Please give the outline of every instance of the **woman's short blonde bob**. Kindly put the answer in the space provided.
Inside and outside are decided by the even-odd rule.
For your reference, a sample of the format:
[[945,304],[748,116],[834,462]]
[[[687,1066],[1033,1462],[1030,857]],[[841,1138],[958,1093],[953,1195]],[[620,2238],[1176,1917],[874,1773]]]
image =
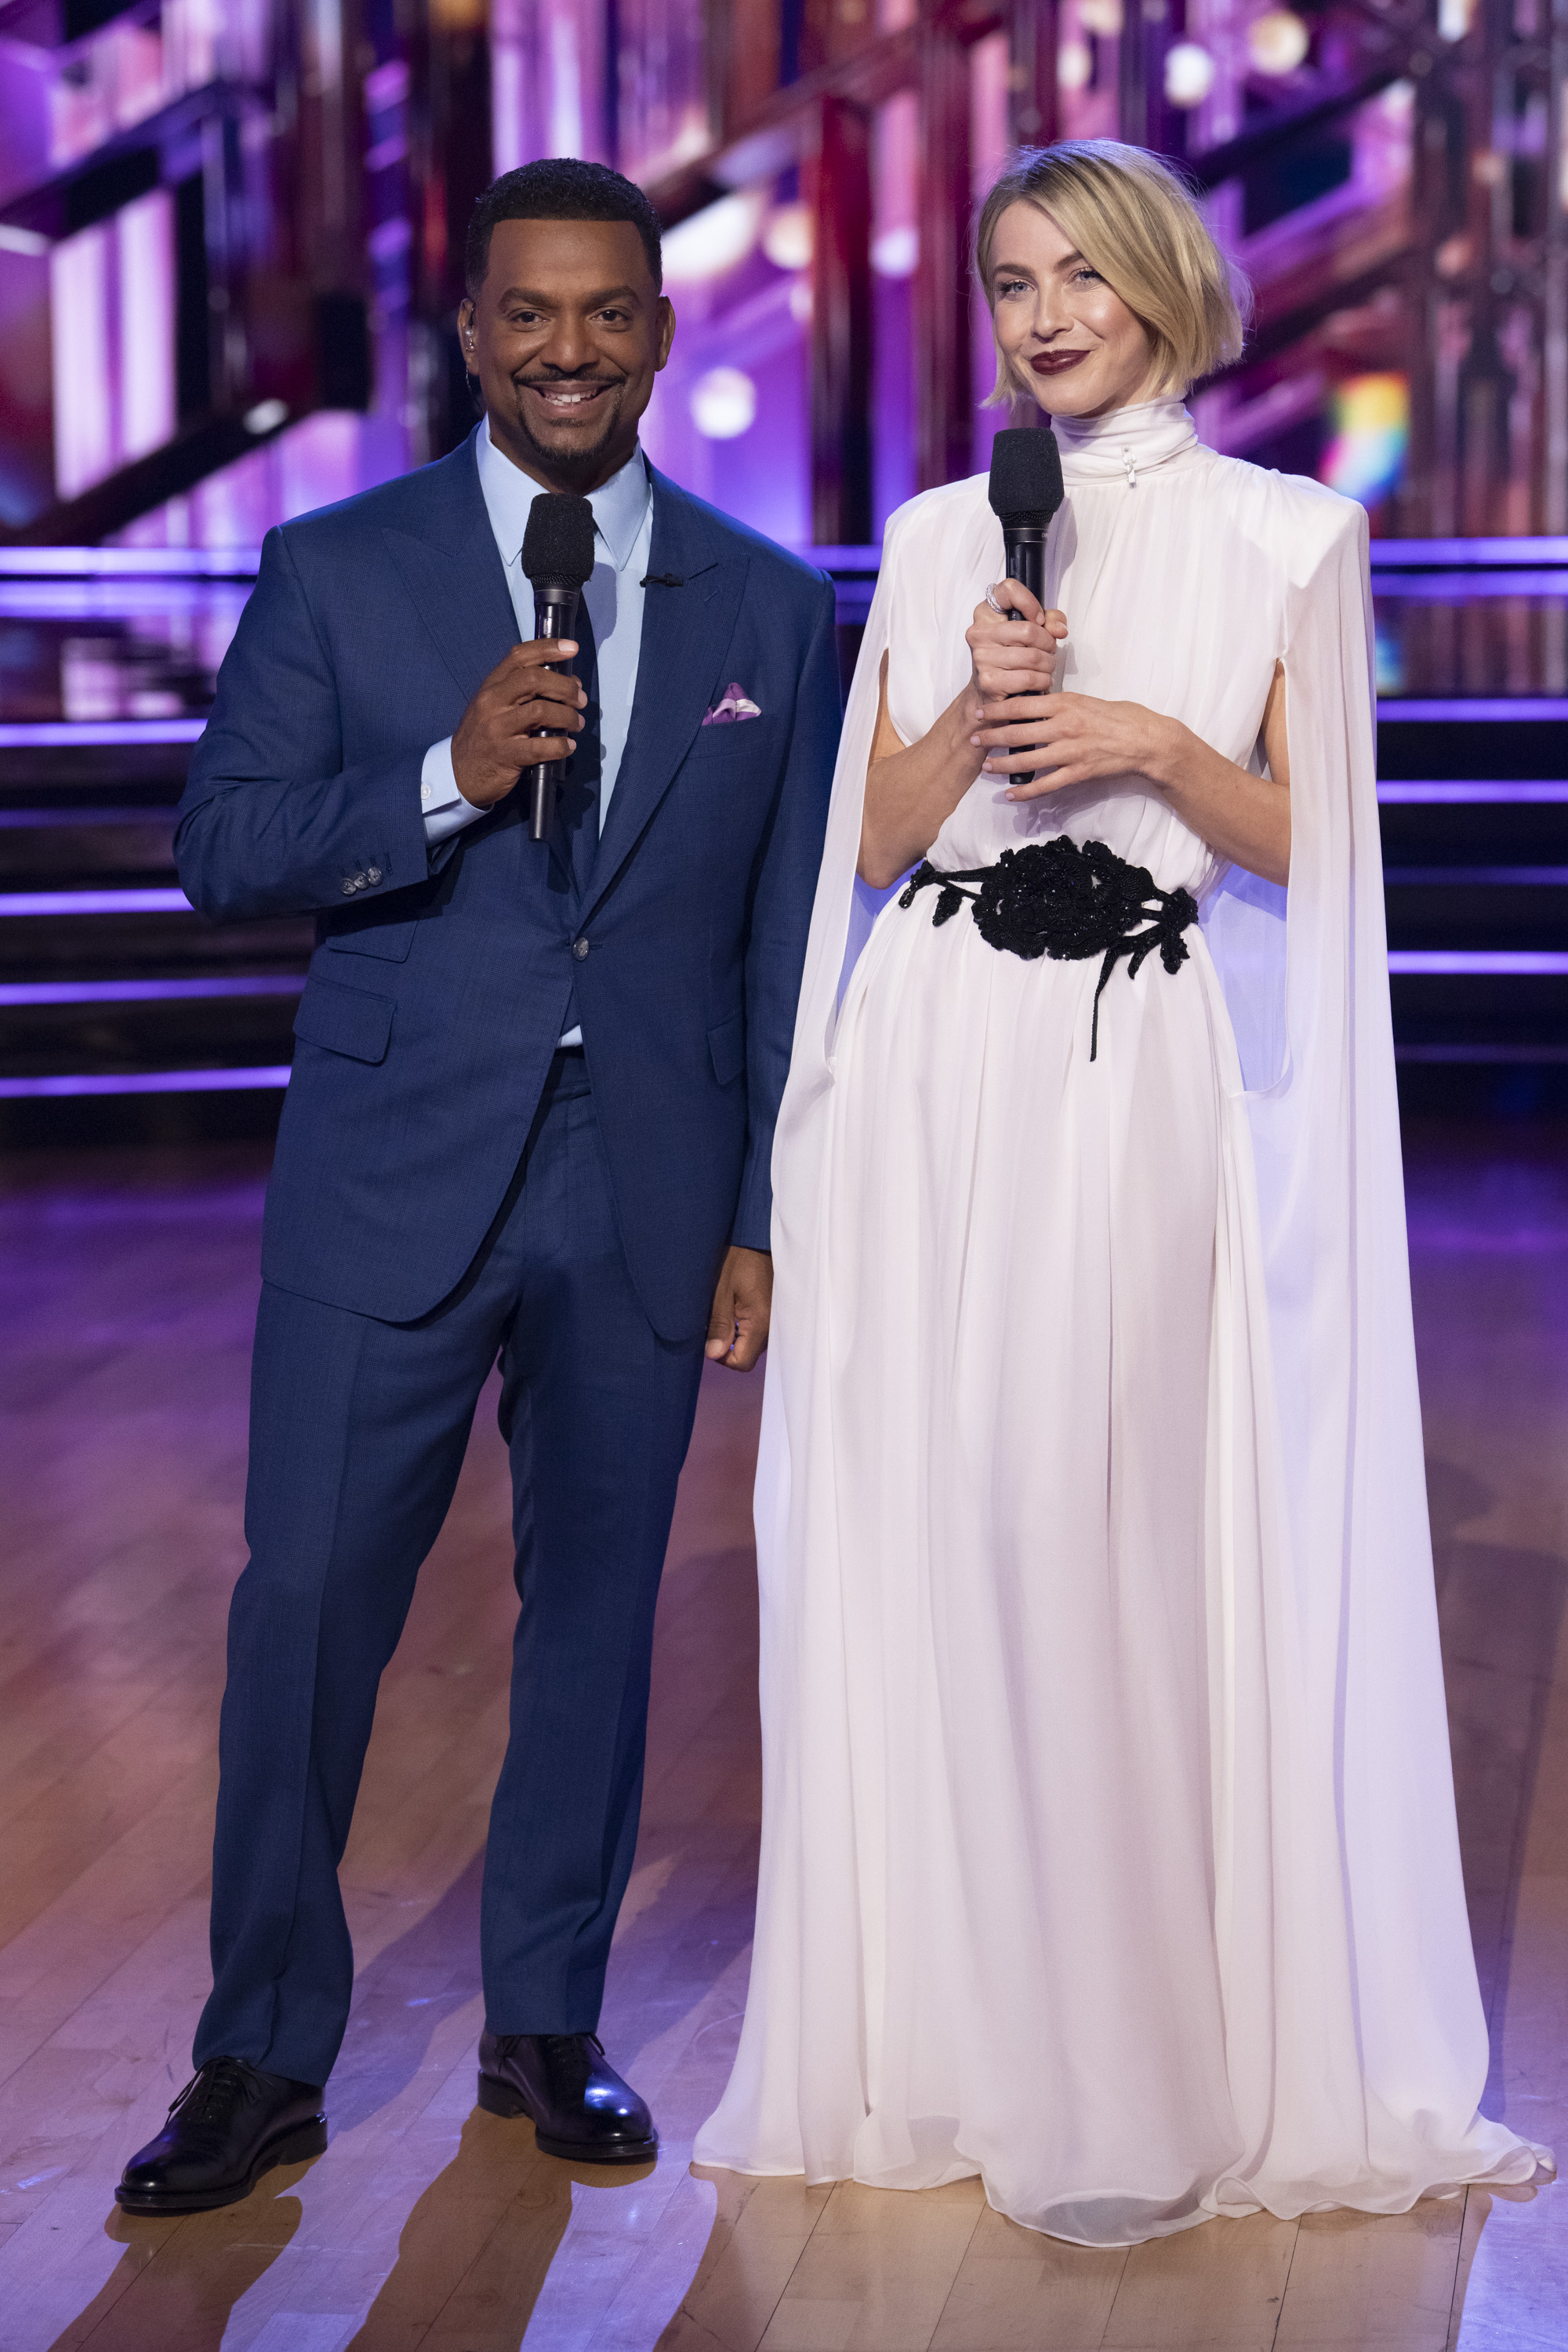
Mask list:
[[[975,228],[975,261],[986,300],[995,313],[992,268],[994,238],[1002,215],[1016,204],[1028,204],[1047,214],[1137,317],[1152,341],[1157,394],[1184,394],[1190,384],[1240,354],[1250,289],[1226,264],[1185,184],[1168,164],[1145,150],[1105,139],[1020,150],[986,196]],[[1033,395],[1026,379],[1015,376],[999,351],[996,383],[987,406]]]

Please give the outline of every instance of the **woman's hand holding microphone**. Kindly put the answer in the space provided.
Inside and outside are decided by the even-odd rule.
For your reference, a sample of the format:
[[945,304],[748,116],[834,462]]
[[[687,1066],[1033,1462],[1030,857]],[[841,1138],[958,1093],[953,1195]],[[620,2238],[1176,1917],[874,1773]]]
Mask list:
[[965,637],[971,648],[975,706],[971,745],[985,753],[982,774],[1014,779],[1005,796],[1023,803],[1068,787],[1129,772],[1142,772],[1156,781],[1165,734],[1173,725],[1137,704],[1051,690],[1059,645],[1068,633],[1067,620],[1059,610],[1046,611],[1022,583],[1005,579],[978,608]]
[[916,745],[904,747],[888,712],[885,656],[879,709],[867,782],[859,872],[874,887],[886,888],[928,851],[946,818],[981,775],[1005,786],[1005,799],[1025,803],[1067,788],[1128,775],[1140,775],[1215,850],[1271,880],[1284,881],[1289,864],[1289,760],[1282,673],[1268,694],[1260,739],[1270,772],[1264,777],[1233,763],[1176,720],[1136,704],[1052,689],[1068,619],[1058,609],[1046,610],[1022,583],[1005,579],[977,606],[966,635],[973,667],[970,682]]
[[[1066,616],[1058,610],[1045,611],[1028,590],[1016,581],[1005,579],[975,607],[972,624],[965,634],[972,657],[973,718],[976,727],[994,723],[990,714],[1004,712],[1037,719],[1051,692],[1059,644],[1068,633]],[[1008,697],[1028,697],[1028,710],[1016,713]],[[973,733],[970,741],[979,746],[984,738]]]
[[1141,776],[1164,798],[1185,824],[1220,855],[1274,882],[1286,882],[1289,869],[1290,825],[1283,663],[1277,661],[1258,740],[1269,768],[1266,776],[1231,761],[1179,721],[1137,704],[1051,690],[1058,648],[1068,631],[1064,614],[1046,611],[1018,582],[1001,582],[966,632],[973,664],[971,749],[984,755],[979,774],[1008,782],[1005,798],[1021,803],[1077,785],[1128,775]]

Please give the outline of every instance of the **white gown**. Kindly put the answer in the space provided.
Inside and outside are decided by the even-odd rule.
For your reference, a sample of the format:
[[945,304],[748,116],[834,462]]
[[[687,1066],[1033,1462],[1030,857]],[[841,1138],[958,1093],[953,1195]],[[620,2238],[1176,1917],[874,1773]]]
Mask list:
[[1059,434],[1068,495],[1048,542],[1047,595],[1069,618],[1062,687],[1176,715],[1232,761],[1251,763],[1277,656],[1285,662],[1294,823],[1289,896],[1226,869],[1152,789],[1131,778],[1016,805],[982,777],[942,828],[931,862],[961,870],[1058,832],[1101,842],[1203,902],[1180,970],[1115,968],[1089,1042],[1099,962],[1026,961],[984,943],[968,909],[936,928],[933,891],[882,908],[838,1003],[880,656],[899,735],[921,737],[968,677],[964,628],[1003,557],[983,478],[923,495],[894,517],[850,703],[774,1170],[776,1293],[757,1490],[765,1808],[756,1937],[741,2052],[697,2159],[737,2169],[915,2189],[979,2173],[992,2204],[1022,2223],[1090,2245],[1142,2241],[1226,2211],[1401,2210],[1435,2188],[1531,2177],[1537,2152],[1475,2112],[1488,2056],[1460,1878],[1436,1622],[1411,1329],[1378,856],[1363,512],[1329,492],[1204,450],[1181,404],[1164,401]]

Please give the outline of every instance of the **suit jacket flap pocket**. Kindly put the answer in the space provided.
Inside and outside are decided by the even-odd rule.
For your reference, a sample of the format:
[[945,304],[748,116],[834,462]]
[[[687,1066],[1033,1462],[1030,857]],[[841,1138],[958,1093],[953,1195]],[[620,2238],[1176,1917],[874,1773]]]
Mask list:
[[732,761],[746,761],[760,763],[777,760],[784,734],[777,719],[764,714],[757,719],[700,725],[688,751],[687,758],[727,757]]
[[332,928],[327,934],[326,944],[337,952],[351,952],[391,961],[402,961],[408,957],[416,926],[414,919],[398,920],[374,919],[373,910],[365,910],[370,919]]
[[382,1061],[387,1050],[395,1008],[393,998],[345,986],[313,975],[308,980],[293,1026],[297,1039],[373,1065]]
[[710,1029],[708,1034],[711,1059],[716,1078],[721,1086],[728,1086],[743,1073],[745,1066],[744,1016],[738,1013],[723,1023]]

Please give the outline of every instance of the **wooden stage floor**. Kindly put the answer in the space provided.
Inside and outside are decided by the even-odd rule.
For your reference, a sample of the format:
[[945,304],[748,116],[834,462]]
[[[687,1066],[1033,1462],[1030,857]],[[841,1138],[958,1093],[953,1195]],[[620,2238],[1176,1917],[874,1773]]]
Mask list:
[[[1087,2252],[1036,2237],[987,2211],[974,2183],[917,2196],[691,2173],[689,2142],[726,2076],[745,1985],[758,1795],[749,1484],[761,1381],[710,1373],[664,1583],[643,1840],[615,1952],[605,2032],[612,2056],[653,2101],[665,2139],[657,2168],[610,2179],[539,2156],[530,2129],[474,2110],[479,1852],[503,1735],[510,1609],[502,1449],[487,1415],[384,1691],[344,1878],[360,1970],[353,2022],[331,2090],[331,2147],[225,2213],[159,2224],[118,2216],[112,2181],[181,2085],[205,1980],[205,1890],[226,1603],[240,1559],[247,1358],[263,1161],[246,1148],[207,1147],[185,1155],[15,1156],[0,1166],[0,1372],[5,1412],[0,1640],[0,2336],[2,2352],[1003,2352],[1003,2347],[1392,2347],[1533,2352],[1568,2347],[1568,2189],[1431,2201],[1405,2217],[1225,2221],[1131,2252]],[[1412,1212],[1431,1484],[1466,1854],[1496,2057],[1486,2105],[1534,2138],[1568,2143],[1568,1134],[1527,1126],[1416,1129],[1410,1143]]]

